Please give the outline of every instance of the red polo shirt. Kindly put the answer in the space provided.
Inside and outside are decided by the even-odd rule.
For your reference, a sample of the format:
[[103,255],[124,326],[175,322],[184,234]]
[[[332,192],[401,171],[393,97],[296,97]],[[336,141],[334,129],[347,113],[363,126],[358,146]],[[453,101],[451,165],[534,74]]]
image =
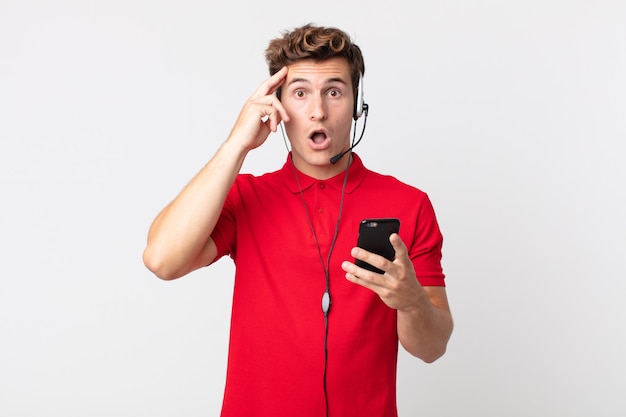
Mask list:
[[[325,274],[304,208],[302,195],[318,239],[324,263],[335,231],[345,173],[327,180],[317,180],[298,172],[299,188],[292,163],[289,158],[281,170],[257,177],[240,173],[232,187],[213,235],[220,256],[230,255],[236,264],[227,377],[221,417],[323,417],[325,413],[323,382],[325,329],[321,301],[325,288]],[[329,316],[327,387],[330,415],[338,417],[363,416],[396,416],[396,367],[398,344],[395,310],[388,308],[375,293],[346,280],[340,265],[343,260],[353,260],[349,251],[356,244],[359,224],[363,218],[396,217],[401,221],[400,236],[407,246],[420,283],[425,286],[444,286],[444,277],[440,263],[442,238],[431,203],[425,193],[394,178],[367,170],[358,156],[354,154],[349,170],[338,236],[330,262],[330,289],[332,304]]]

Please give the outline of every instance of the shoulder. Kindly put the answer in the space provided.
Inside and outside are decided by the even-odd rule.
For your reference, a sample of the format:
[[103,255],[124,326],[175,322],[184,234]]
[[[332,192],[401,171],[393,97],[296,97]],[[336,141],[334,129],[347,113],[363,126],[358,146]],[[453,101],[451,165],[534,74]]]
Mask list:
[[235,185],[244,186],[252,185],[253,186],[258,186],[266,184],[270,185],[274,185],[283,182],[282,179],[281,171],[275,171],[271,172],[265,173],[258,175],[250,173],[242,173],[238,174],[235,181]]
[[426,192],[416,186],[410,184],[399,179],[394,176],[373,171],[368,170],[362,185],[366,189],[383,189],[388,193],[406,195],[408,195],[414,198],[427,198]]
[[229,193],[229,199],[236,201],[243,200],[248,200],[254,198],[258,198],[281,195],[289,190],[285,185],[283,178],[279,171],[275,171],[258,175],[247,173],[242,173],[238,174],[232,187]]

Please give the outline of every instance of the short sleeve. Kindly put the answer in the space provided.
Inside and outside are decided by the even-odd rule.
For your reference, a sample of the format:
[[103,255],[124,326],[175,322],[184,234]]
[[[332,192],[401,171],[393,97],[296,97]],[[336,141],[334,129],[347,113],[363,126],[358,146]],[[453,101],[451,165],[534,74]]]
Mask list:
[[420,204],[413,241],[409,249],[409,255],[413,263],[417,277],[421,285],[426,286],[445,286],[445,278],[441,264],[442,255],[443,237],[438,224],[433,206],[428,196],[424,194],[423,199]]

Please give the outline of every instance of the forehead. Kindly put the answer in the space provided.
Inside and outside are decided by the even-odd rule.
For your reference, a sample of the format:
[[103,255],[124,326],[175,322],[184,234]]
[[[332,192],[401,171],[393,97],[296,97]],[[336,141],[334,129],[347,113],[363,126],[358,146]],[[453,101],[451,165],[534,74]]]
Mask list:
[[286,82],[288,84],[293,81],[300,81],[321,82],[329,80],[341,80],[348,84],[350,81],[350,70],[348,62],[343,58],[332,58],[324,61],[306,60],[302,60],[288,66],[289,69]]

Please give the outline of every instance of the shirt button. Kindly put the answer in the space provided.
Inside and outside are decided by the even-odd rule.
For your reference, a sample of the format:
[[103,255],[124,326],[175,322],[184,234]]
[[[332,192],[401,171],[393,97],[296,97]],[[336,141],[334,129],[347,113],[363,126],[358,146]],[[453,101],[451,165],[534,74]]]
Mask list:
[[319,213],[317,214],[322,214],[326,211],[325,210],[323,207],[319,207],[321,208],[318,208],[317,212]]
[[321,182],[319,184],[318,182],[318,187],[321,189],[325,189],[326,186],[325,183]]

